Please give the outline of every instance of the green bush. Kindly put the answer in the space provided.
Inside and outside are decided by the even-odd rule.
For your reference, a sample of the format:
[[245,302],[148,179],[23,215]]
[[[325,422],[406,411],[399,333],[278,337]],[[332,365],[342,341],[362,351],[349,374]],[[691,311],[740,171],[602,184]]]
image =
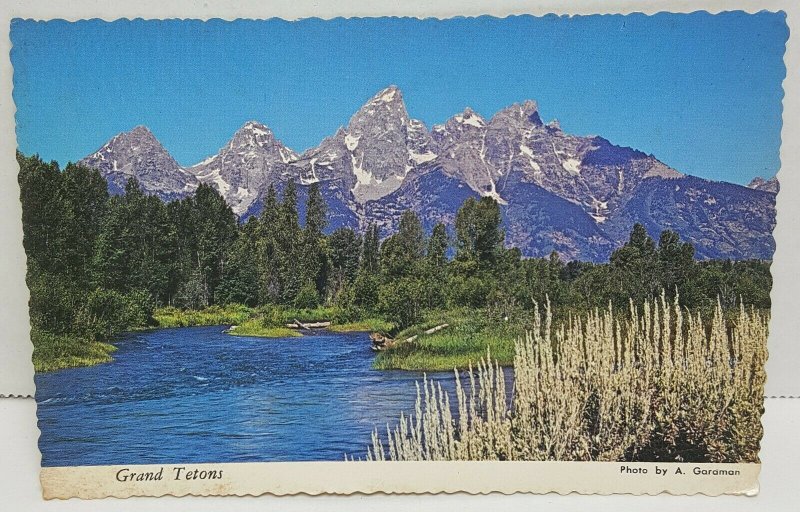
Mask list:
[[421,303],[422,297],[422,283],[413,278],[399,278],[394,283],[382,285],[378,291],[378,310],[388,318],[394,319],[401,330],[418,322],[421,318],[423,308]]
[[450,298],[450,303],[458,306],[478,308],[485,305],[490,288],[484,280],[476,276],[462,277],[464,276],[455,276],[449,280]]
[[294,302],[294,307],[301,309],[314,309],[319,305],[320,299],[316,288],[314,284],[310,282],[306,282],[299,290]]

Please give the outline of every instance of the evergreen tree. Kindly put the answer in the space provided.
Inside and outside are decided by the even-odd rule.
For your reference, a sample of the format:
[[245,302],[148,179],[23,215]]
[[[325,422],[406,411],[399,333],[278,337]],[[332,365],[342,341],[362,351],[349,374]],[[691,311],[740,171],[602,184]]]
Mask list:
[[285,304],[293,304],[302,284],[301,261],[301,234],[297,206],[297,195],[296,184],[290,180],[286,185],[278,212],[274,231],[276,262],[276,272],[280,283],[279,290],[280,301]]
[[680,294],[682,304],[687,305],[694,302],[695,288],[694,276],[695,272],[694,247],[688,243],[681,243],[679,235],[675,231],[665,230],[660,235],[658,247],[658,265],[660,284],[669,298],[673,297],[676,292]]
[[279,220],[279,206],[274,186],[270,184],[265,200],[256,235],[256,262],[258,274],[258,303],[262,305],[278,303],[280,299],[280,288],[281,282],[278,273],[277,260],[278,254],[276,236]]
[[501,227],[501,215],[498,203],[492,197],[483,197],[478,200],[470,198],[465,201],[457,213],[455,222],[457,249],[457,258],[466,261],[474,261],[484,268],[494,263],[502,251],[505,234]]
[[423,291],[425,295],[425,306],[429,309],[434,309],[444,307],[446,300],[447,264],[447,251],[449,243],[445,225],[441,223],[435,225],[427,244],[427,249],[425,259]]
[[359,255],[361,244],[361,239],[351,228],[339,228],[329,236],[327,244],[329,249],[331,270],[328,282],[331,297],[338,297],[342,291],[353,283],[359,271]]
[[426,256],[430,264],[438,268],[444,268],[447,263],[447,251],[449,243],[445,225],[441,223],[437,223],[434,228],[428,241]]
[[390,278],[401,277],[411,275],[417,270],[417,266],[425,254],[426,243],[423,228],[417,215],[412,210],[406,210],[401,217],[397,233],[386,239],[381,246],[381,258],[380,265],[384,275]]
[[215,292],[215,302],[223,304],[236,303],[253,307],[258,304],[259,291],[258,267],[256,258],[258,234],[260,230],[259,219],[253,216],[241,227],[239,235],[227,251],[226,262],[222,280]]
[[64,230],[64,246],[60,254],[66,271],[72,275],[76,284],[84,287],[88,285],[95,242],[99,234],[106,211],[108,199],[107,184],[98,171],[77,165],[69,164],[62,173],[61,181],[61,195],[64,205],[63,217],[60,221]]
[[365,273],[376,274],[380,271],[380,252],[379,248],[380,244],[378,226],[374,224],[370,224],[367,229],[363,239],[361,259],[361,267]]
[[218,192],[208,185],[200,184],[194,196],[188,200],[190,220],[193,231],[195,245],[193,259],[195,264],[196,276],[200,281],[201,286],[195,286],[194,290],[202,290],[204,295],[199,301],[207,305],[213,302],[214,293],[222,278],[225,267],[226,250],[235,239],[237,222],[235,216],[230,208]]
[[20,167],[18,178],[21,194],[23,232],[23,243],[29,262],[34,264],[39,271],[47,273],[64,272],[64,262],[61,257],[65,249],[67,233],[67,228],[62,221],[65,217],[66,206],[61,193],[62,174],[56,162],[45,163],[36,155],[27,158],[17,151],[17,160]]
[[638,223],[633,226],[629,240],[625,245],[612,253],[610,260],[613,281],[615,286],[614,301],[617,306],[622,308],[626,307],[629,300],[633,299],[635,303],[640,303],[649,298],[655,297],[661,290],[658,271],[658,257],[654,241],[648,234],[643,225]]
[[312,283],[316,289],[318,296],[324,295],[327,278],[327,260],[325,252],[325,239],[323,233],[327,223],[327,209],[326,204],[320,192],[319,183],[313,183],[309,188],[306,206],[306,220],[303,232],[303,243],[301,259],[303,264],[302,275],[302,283]]

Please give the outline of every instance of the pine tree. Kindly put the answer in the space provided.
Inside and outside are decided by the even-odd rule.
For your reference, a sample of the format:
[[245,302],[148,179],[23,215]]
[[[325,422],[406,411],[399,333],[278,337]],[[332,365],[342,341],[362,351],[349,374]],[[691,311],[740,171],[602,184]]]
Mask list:
[[631,298],[637,303],[641,303],[645,300],[654,297],[659,293],[661,288],[658,271],[658,259],[655,243],[649,235],[643,225],[638,223],[633,226],[628,242],[622,247],[613,252],[610,259],[610,265],[612,270],[615,288],[614,303],[620,307],[625,307]]
[[327,260],[325,252],[325,242],[323,232],[327,223],[327,210],[325,202],[321,194],[318,183],[313,183],[309,188],[306,206],[306,217],[303,232],[303,242],[301,260],[302,264],[302,284],[310,283],[314,285],[318,296],[324,295],[327,278]]
[[383,273],[388,279],[411,275],[417,270],[417,266],[425,254],[426,243],[423,229],[419,218],[412,210],[406,210],[401,217],[397,233],[386,239],[381,246],[381,256],[380,265]]
[[330,295],[335,298],[345,289],[353,283],[359,271],[359,253],[362,245],[360,237],[350,228],[339,228],[329,236],[327,242],[330,260],[330,274],[328,278],[328,287]]
[[280,283],[279,290],[280,301],[285,304],[293,304],[302,284],[301,249],[302,244],[297,205],[297,191],[294,181],[289,181],[285,187],[277,218],[274,233],[276,244],[275,248],[276,254],[276,271]]
[[255,257],[258,235],[260,228],[260,223],[258,218],[251,216],[245,224],[240,228],[238,236],[233,244],[227,249],[226,262],[222,280],[215,292],[215,302],[223,304],[234,303],[244,304],[251,307],[258,305],[259,286],[257,261]]
[[426,256],[430,264],[436,267],[441,268],[445,266],[447,262],[447,251],[449,243],[445,225],[441,223],[435,225],[428,242]]
[[67,228],[62,221],[65,217],[66,206],[61,193],[62,174],[56,162],[45,163],[36,155],[27,158],[17,151],[17,158],[20,168],[18,179],[20,185],[22,209],[22,220],[24,228],[23,243],[29,262],[33,262],[40,272],[55,273],[64,271],[64,262],[61,257],[64,251],[67,235]]
[[373,275],[377,275],[380,270],[380,248],[379,229],[376,224],[370,224],[367,229],[363,239],[361,255],[361,267],[364,272]]
[[449,243],[445,225],[441,223],[437,223],[434,227],[428,240],[425,261],[423,290],[425,295],[425,307],[432,309],[443,307],[447,298],[445,293],[447,280],[447,251]]
[[279,220],[279,206],[275,189],[272,183],[268,189],[256,234],[256,263],[258,275],[258,304],[263,305],[277,303],[280,299],[280,288],[281,282],[278,273],[278,252],[276,246],[276,232]]
[[212,303],[216,287],[220,283],[225,267],[225,260],[226,250],[235,239],[237,222],[235,216],[225,201],[216,190],[206,184],[201,184],[189,202],[195,240],[195,251],[193,256],[202,286],[206,292],[205,303]]
[[694,280],[695,272],[694,247],[688,243],[682,243],[678,234],[670,230],[664,230],[660,235],[657,252],[659,278],[661,287],[670,298],[674,297],[675,293],[679,293],[682,305],[691,305],[694,301],[694,297],[696,293]]
[[108,200],[107,184],[98,171],[70,163],[64,170],[60,181],[61,189],[61,197],[64,203],[64,212],[60,221],[64,227],[65,242],[60,255],[66,270],[81,287],[88,285],[94,246],[102,225]]

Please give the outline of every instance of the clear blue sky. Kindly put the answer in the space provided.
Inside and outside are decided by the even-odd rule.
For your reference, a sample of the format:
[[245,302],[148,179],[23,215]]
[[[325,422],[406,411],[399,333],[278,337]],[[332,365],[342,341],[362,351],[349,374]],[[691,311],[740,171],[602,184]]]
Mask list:
[[470,106],[488,118],[504,106],[527,99],[537,99],[544,121],[557,117],[565,131],[582,135],[600,134],[617,144],[644,150],[683,172],[717,180],[745,183],[757,175],[772,177],[779,167],[784,42],[788,36],[784,13],[694,15],[477,18],[439,21],[389,18],[286,21],[151,21],[13,22],[11,32],[19,149],[65,164],[91,153],[115,134],[141,124],[148,126],[179,162],[188,166],[217,151],[246,120],[256,119],[268,125],[285,144],[300,152],[335,132],[375,92],[392,83],[402,88],[409,113],[431,126]]

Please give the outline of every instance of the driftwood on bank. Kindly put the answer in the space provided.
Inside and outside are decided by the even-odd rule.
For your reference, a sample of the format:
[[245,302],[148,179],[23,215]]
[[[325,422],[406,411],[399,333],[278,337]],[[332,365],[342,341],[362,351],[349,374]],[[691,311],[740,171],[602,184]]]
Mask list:
[[[374,333],[369,336],[372,342],[372,349],[376,351],[384,350],[399,343],[408,343],[413,342],[421,335],[415,335],[403,340],[395,340],[379,333]],[[435,333],[449,326],[449,324],[445,323],[436,326],[425,331],[421,334],[427,335]]]
[[296,319],[295,318],[293,323],[287,323],[285,327],[289,328],[307,330],[323,328],[329,327],[332,323],[329,321],[313,322],[307,323],[303,323]]

